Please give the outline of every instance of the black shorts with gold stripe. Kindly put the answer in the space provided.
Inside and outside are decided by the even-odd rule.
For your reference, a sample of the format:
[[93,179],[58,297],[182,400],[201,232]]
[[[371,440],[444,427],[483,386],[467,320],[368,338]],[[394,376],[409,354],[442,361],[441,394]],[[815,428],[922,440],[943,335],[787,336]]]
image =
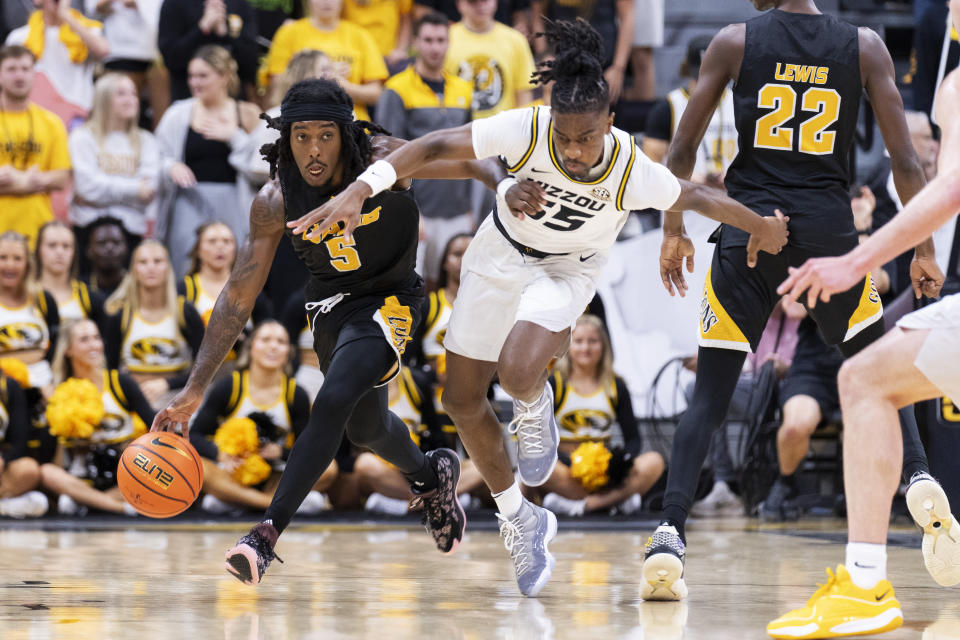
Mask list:
[[[746,243],[721,230],[711,266],[706,278],[699,314],[699,346],[749,351],[756,350],[770,314],[780,299],[775,289],[788,277],[788,267],[798,267],[810,258],[838,255],[835,250],[820,253],[787,245],[779,255],[759,252],[757,266],[751,269],[746,263]],[[848,341],[864,329],[882,319],[882,305],[870,274],[848,292],[832,296],[829,302],[819,302],[809,312],[828,344],[837,344]]]
[[329,306],[330,298],[320,301],[310,302],[315,299],[308,286],[306,307],[308,319],[314,338],[314,349],[318,355],[320,367],[325,375],[335,352],[346,345],[359,339],[370,337],[384,338],[396,354],[398,363],[380,383],[384,384],[399,373],[400,361],[421,320],[425,301],[424,285],[420,277],[413,273],[412,278],[403,286],[382,294],[365,293],[357,296],[345,295],[338,301]]

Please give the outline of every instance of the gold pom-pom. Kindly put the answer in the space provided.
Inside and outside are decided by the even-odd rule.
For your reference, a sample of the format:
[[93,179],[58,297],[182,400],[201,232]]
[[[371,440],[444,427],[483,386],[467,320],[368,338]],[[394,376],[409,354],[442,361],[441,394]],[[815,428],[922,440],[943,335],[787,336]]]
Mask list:
[[239,466],[234,470],[233,477],[236,481],[243,485],[248,486],[256,485],[265,480],[269,477],[272,471],[271,465],[267,462],[258,454],[254,453],[247,456]]
[[105,415],[101,393],[91,381],[84,379],[70,378],[58,386],[50,398],[45,412],[51,434],[64,439],[89,439]]
[[220,425],[214,436],[214,443],[221,452],[231,456],[242,457],[259,452],[259,439],[256,424],[250,418],[231,418]]
[[607,473],[612,454],[601,442],[583,442],[571,453],[571,464],[570,471],[573,478],[577,479],[586,490],[590,492],[600,489],[610,481]]
[[442,376],[446,374],[446,351],[443,351],[436,359],[435,368],[438,375]]
[[2,370],[3,374],[17,382],[21,387],[25,389],[30,387],[29,380],[29,371],[26,365],[18,359],[10,357],[5,358],[0,358],[0,370]]

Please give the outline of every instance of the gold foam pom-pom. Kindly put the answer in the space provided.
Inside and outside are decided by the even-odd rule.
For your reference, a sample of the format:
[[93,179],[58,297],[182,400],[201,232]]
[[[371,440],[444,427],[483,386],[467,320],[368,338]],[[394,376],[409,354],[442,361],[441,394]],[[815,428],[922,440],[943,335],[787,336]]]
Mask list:
[[220,425],[214,436],[214,443],[220,451],[228,455],[242,457],[259,452],[259,439],[256,424],[250,418],[231,418]]
[[243,485],[248,486],[256,485],[265,480],[270,476],[272,469],[271,465],[267,462],[258,454],[254,453],[247,456],[243,461],[234,471],[233,476],[236,481]]
[[0,370],[2,370],[3,374],[17,382],[21,387],[25,389],[30,387],[29,378],[29,371],[25,363],[16,358],[8,357],[6,358],[0,358]]
[[101,393],[90,380],[76,378],[70,378],[57,386],[49,400],[45,412],[51,434],[63,439],[89,439],[105,415]]
[[607,472],[612,454],[601,442],[583,442],[571,453],[571,464],[570,471],[573,478],[577,479],[586,490],[590,492],[595,491],[605,486],[610,481]]

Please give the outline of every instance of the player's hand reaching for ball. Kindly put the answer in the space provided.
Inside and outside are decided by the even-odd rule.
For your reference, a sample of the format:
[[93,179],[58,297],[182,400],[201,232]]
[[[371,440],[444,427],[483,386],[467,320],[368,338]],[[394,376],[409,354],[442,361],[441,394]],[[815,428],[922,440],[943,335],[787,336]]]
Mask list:
[[524,179],[511,186],[504,195],[505,200],[513,216],[522,220],[526,214],[536,219],[546,206],[545,191],[539,183],[529,179]]
[[331,226],[344,222],[344,240],[351,241],[354,230],[359,226],[362,217],[361,210],[363,202],[372,195],[372,188],[364,182],[358,181],[351,184],[342,192],[324,204],[295,220],[289,221],[287,225],[295,235],[301,235],[305,233],[305,239],[312,241],[319,241]]
[[189,439],[189,421],[201,403],[203,394],[186,387],[177,394],[164,409],[157,413],[151,427],[151,432],[162,431],[176,431],[176,426],[180,425],[181,434],[185,439]]
[[775,215],[763,217],[761,229],[750,235],[747,247],[747,265],[752,268],[757,265],[757,254],[762,251],[772,254],[778,254],[787,243],[789,232],[787,228],[788,217],[784,216],[780,210],[775,210]]
[[662,281],[669,294],[673,297],[675,287],[680,296],[684,297],[688,288],[683,272],[684,260],[688,272],[693,273],[695,248],[689,237],[684,233],[665,233],[660,249],[660,272]]

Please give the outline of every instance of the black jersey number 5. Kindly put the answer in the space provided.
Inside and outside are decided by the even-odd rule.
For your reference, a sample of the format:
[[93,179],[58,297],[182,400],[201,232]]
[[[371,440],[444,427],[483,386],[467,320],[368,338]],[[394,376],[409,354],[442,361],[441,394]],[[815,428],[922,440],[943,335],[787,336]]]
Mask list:
[[[758,92],[757,108],[774,110],[758,119],[755,129],[754,148],[794,151],[794,128],[782,126],[795,116],[802,117],[797,111],[797,94],[793,87],[785,84],[767,83]],[[833,88],[811,87],[804,91],[799,100],[801,111],[814,113],[799,125],[799,152],[815,155],[833,154],[836,134],[825,129],[838,120],[841,101],[839,93]]]
[[559,210],[543,223],[545,227],[560,231],[572,231],[579,228],[588,220],[594,217],[593,215],[585,212],[579,211],[560,205]]
[[355,270],[360,268],[361,264],[358,252],[355,248],[355,241],[352,239],[348,241],[342,236],[337,236],[326,241],[325,244],[331,257],[330,263],[338,272],[346,272]]

